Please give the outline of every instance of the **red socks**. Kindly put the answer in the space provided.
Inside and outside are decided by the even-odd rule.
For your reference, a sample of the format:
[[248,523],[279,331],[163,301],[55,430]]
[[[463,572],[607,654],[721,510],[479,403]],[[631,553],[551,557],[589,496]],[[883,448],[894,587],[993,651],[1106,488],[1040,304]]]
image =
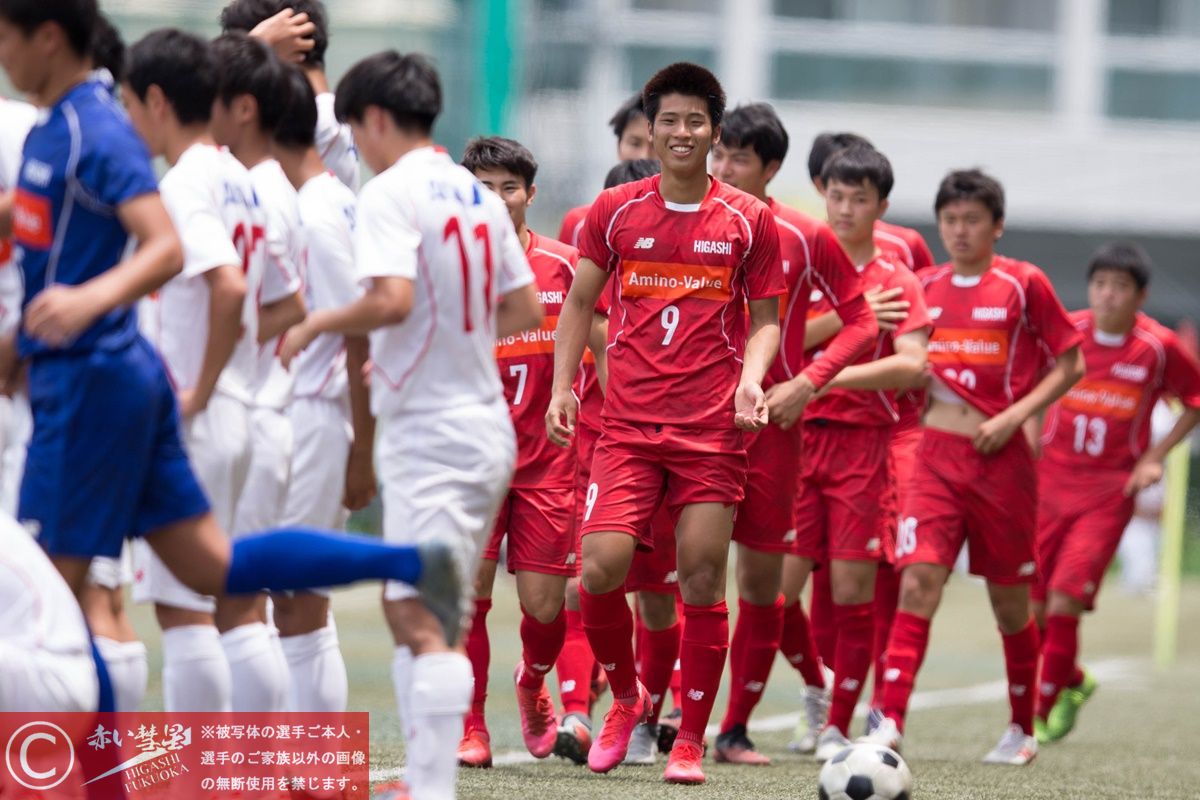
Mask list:
[[882,709],[885,715],[895,721],[899,729],[903,730],[904,722],[917,674],[927,651],[931,624],[929,620],[901,610],[897,612],[888,644],[882,696]]
[[565,619],[565,633],[563,645],[556,662],[556,670],[559,682],[560,698],[564,716],[573,713],[588,715],[591,674],[595,661],[583,627],[580,610],[566,609],[563,615]]
[[486,730],[484,710],[486,701],[490,660],[490,643],[486,623],[486,618],[492,606],[492,601],[490,597],[475,599],[475,611],[465,645],[466,654],[471,664],[474,677],[474,686],[471,709],[464,721],[464,730],[475,729]]
[[684,605],[684,629],[680,660],[682,672],[682,720],[677,739],[701,745],[719,687],[722,672],[729,647],[728,610],[725,601],[709,606]]
[[813,636],[808,617],[805,613],[801,601],[783,608],[780,649],[785,658],[799,671],[806,685],[825,688],[825,680],[821,660],[817,653],[817,647]]
[[811,579],[812,583],[811,598],[809,614],[813,637],[822,662],[828,665],[834,664],[837,632],[834,622],[834,605],[833,607],[830,569],[828,567],[813,571]]
[[582,619],[589,643],[596,659],[607,674],[614,698],[622,700],[634,699],[637,695],[637,680],[633,649],[633,615],[626,600],[623,587],[602,594],[591,594],[581,584],[579,592]]
[[875,623],[873,602],[859,604],[835,606],[835,618],[837,633],[836,656],[834,667],[836,676],[829,716],[829,724],[845,734],[849,733],[850,721],[871,664],[872,646]]
[[562,607],[550,623],[542,623],[532,616],[522,607],[522,618],[520,626],[520,636],[523,648],[522,655],[524,667],[519,681],[524,688],[535,689],[543,685],[545,676],[553,667],[563,647],[566,631],[566,621]]
[[1026,735],[1032,735],[1032,728],[1039,649],[1039,632],[1035,622],[1032,618],[1020,632],[1013,634],[1002,634],[1003,644],[1009,688],[1009,696],[1012,715],[1012,723],[1019,725]]
[[730,650],[731,689],[726,715],[721,725],[721,731],[727,731],[736,725],[745,725],[761,697],[777,652],[780,648],[784,614],[783,599],[781,595],[772,606],[758,606],[739,599],[739,611]]
[[874,683],[871,706],[877,708],[882,704],[883,675],[885,667],[887,645],[898,606],[900,583],[900,574],[892,565],[881,562],[877,570],[874,594],[874,612],[875,620],[873,649]]
[[1062,690],[1076,684],[1082,680],[1082,675],[1077,667],[1079,618],[1068,615],[1052,615],[1047,617],[1042,647],[1042,662],[1041,682],[1037,708],[1037,718],[1046,719]]
[[[673,703],[673,708],[677,709],[681,709],[682,705],[682,675],[679,661],[677,658],[670,681],[670,691]],[[684,605],[681,597],[676,597],[676,618],[681,621],[684,616]]]
[[673,625],[659,631],[653,631],[642,625],[637,626],[637,649],[639,660],[639,677],[651,696],[654,706],[650,722],[655,723],[659,718],[680,653],[682,627],[677,620]]

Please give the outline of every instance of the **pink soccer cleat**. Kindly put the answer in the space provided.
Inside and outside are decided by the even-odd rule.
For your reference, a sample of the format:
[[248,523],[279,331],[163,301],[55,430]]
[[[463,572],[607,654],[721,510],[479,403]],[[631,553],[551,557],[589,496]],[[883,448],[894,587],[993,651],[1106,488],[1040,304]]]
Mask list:
[[530,754],[537,758],[545,758],[553,753],[557,737],[557,722],[552,699],[544,683],[537,689],[524,688],[520,681],[524,671],[524,661],[517,665],[514,675],[514,680],[523,739]]
[[703,784],[706,779],[701,766],[704,751],[701,746],[693,742],[677,740],[671,752],[662,778],[668,783],[685,784]]
[[603,722],[599,735],[593,743],[588,754],[588,763],[591,770],[598,773],[608,772],[624,761],[632,734],[638,724],[647,720],[652,710],[653,705],[650,695],[639,680],[636,685],[637,697],[628,701],[615,699]]

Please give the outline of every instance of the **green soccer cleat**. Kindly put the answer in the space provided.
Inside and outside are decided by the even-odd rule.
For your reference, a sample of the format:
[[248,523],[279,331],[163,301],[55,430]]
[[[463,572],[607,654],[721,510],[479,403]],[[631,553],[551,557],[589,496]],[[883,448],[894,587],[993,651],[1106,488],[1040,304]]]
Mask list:
[[1061,740],[1073,730],[1080,710],[1097,689],[1097,682],[1090,672],[1084,669],[1082,682],[1077,686],[1063,689],[1046,719],[1046,741],[1051,742]]
[[1040,718],[1035,717],[1033,721],[1034,736],[1039,744],[1048,744],[1050,740],[1046,721]]

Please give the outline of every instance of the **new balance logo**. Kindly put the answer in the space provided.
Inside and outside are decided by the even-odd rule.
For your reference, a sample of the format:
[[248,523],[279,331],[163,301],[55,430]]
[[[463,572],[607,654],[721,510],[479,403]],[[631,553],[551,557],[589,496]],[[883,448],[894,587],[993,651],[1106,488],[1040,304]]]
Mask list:
[[750,681],[746,683],[744,688],[748,691],[754,693],[761,693],[765,687],[765,683],[761,681]]
[[1147,368],[1142,365],[1122,363],[1116,363],[1111,368],[1111,374],[1115,377],[1135,382],[1142,382],[1146,380],[1148,373]]
[[705,697],[705,692],[695,689],[689,689],[686,696],[691,700],[696,701],[700,701]]
[[611,663],[606,663],[602,665],[603,669],[607,672],[611,672],[611,671],[615,670],[615,662]]
[[879,550],[881,546],[881,541],[879,537],[875,537],[868,540],[866,545],[866,549],[871,552]]
[[1052,696],[1058,691],[1057,683],[1046,681],[1041,683],[1040,691],[1043,696]]
[[694,253],[705,254],[733,255],[733,250],[732,243],[707,240],[696,240],[694,243]]
[[28,159],[24,165],[23,172],[25,179],[35,186],[44,187],[49,185],[53,176],[53,170],[50,165],[35,159]]
[[844,691],[857,692],[860,686],[860,681],[847,677],[840,683],[839,688]]
[[1003,321],[1007,319],[1008,309],[1005,307],[974,307],[972,310],[972,319],[976,321]]
[[678,582],[678,578],[677,571],[669,571],[665,577],[664,583],[673,584]]
[[810,303],[815,303],[820,301],[823,297],[823,293],[818,290],[813,290],[810,294]]
[[784,543],[793,543],[797,541],[797,532],[794,528],[785,533],[783,540]]
[[577,558],[576,554],[572,552],[567,557],[565,561],[565,565],[575,565]]
[[1027,687],[1023,685],[1011,685],[1009,688],[1010,694],[1016,697],[1022,697],[1026,695]]
[[790,260],[785,259],[782,261],[783,271],[786,276],[790,271]]
[[1031,561],[1021,564],[1018,570],[1018,575],[1022,577],[1036,575],[1036,562]]
[[538,664],[536,663],[531,665],[531,668],[535,671],[539,673],[544,673],[549,671],[553,665],[547,664]]
[[933,321],[939,319],[943,312],[943,307],[930,307],[928,310],[928,314]]
[[634,249],[640,249],[647,250],[652,248],[655,242],[655,237],[640,237],[634,245]]
[[565,693],[573,691],[577,687],[577,682],[574,680],[565,680],[560,683],[560,691]]
[[794,665],[798,665],[802,663],[804,659],[803,654],[797,654],[788,658],[789,662]]
[[884,678],[885,682],[894,682],[900,679],[901,671],[897,668],[890,668],[885,671]]
[[656,705],[662,700],[662,693],[656,694],[651,694],[651,699],[653,704]]

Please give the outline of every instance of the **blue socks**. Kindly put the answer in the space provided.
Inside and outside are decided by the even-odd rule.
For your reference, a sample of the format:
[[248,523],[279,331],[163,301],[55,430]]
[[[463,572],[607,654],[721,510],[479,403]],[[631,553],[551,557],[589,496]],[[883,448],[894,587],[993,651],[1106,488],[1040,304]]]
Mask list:
[[363,580],[395,580],[414,585],[419,580],[422,566],[419,552],[415,546],[390,545],[371,538],[323,530],[296,527],[269,531],[235,539],[226,584],[227,594],[250,594],[262,591],[287,591],[346,585]]

